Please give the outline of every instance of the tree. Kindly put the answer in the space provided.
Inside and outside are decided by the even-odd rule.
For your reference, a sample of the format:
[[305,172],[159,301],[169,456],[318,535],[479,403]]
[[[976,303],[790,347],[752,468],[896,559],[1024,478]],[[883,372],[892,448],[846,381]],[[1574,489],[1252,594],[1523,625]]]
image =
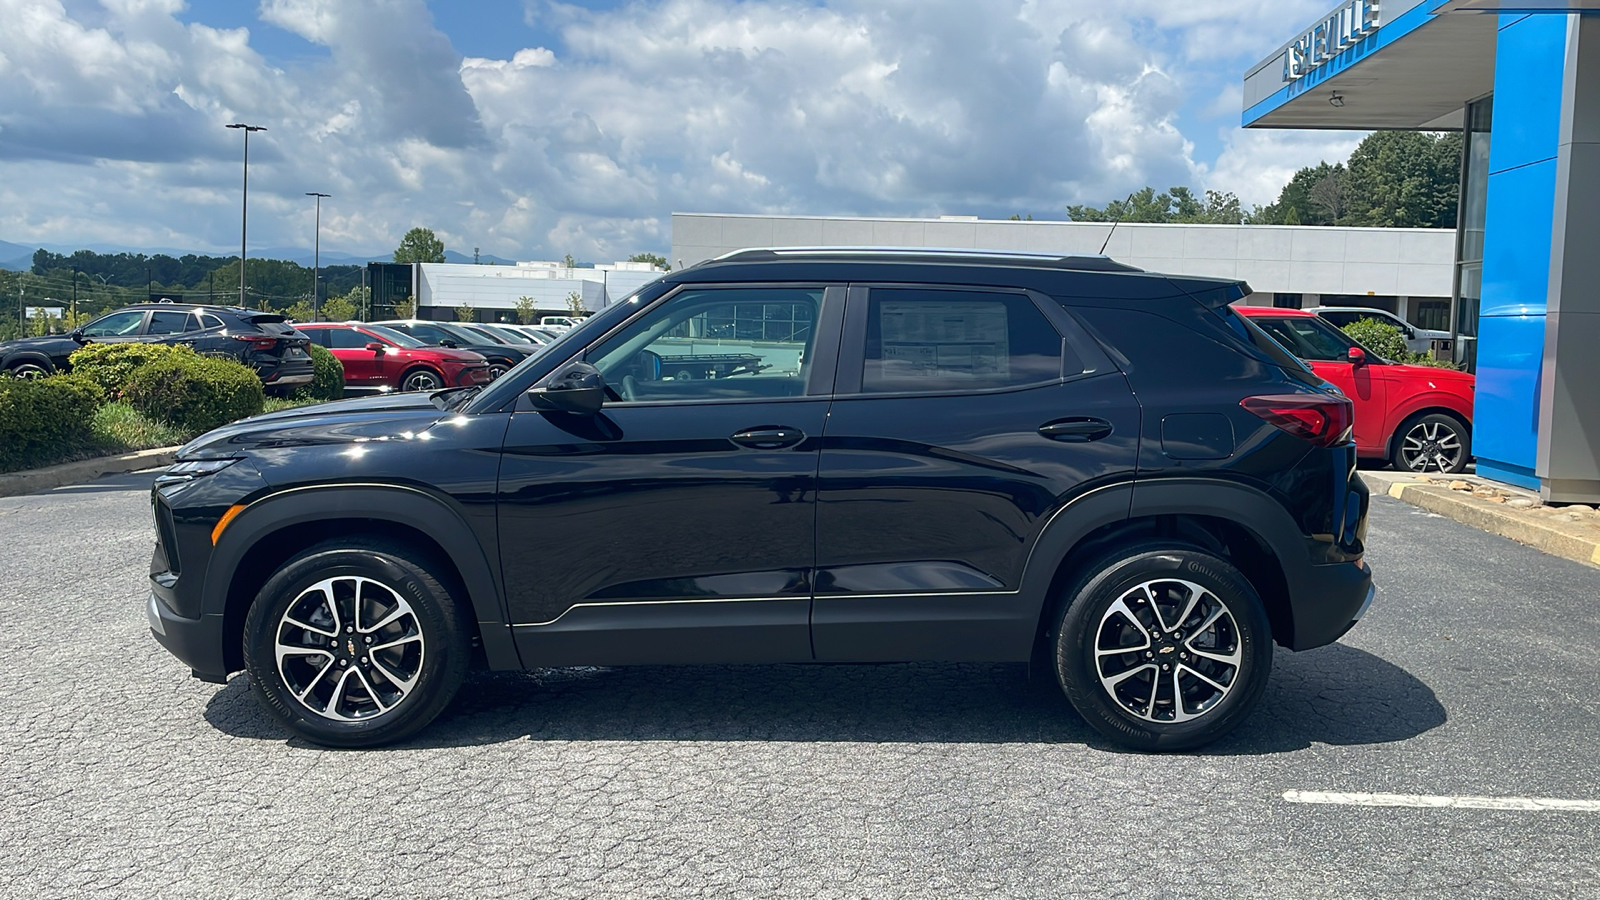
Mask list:
[[1352,154],[1349,161],[1349,224],[1373,227],[1455,228],[1457,222],[1461,149],[1460,133],[1434,134],[1386,130],[1367,136]]
[[628,262],[643,263],[648,263],[653,265],[664,272],[671,272],[672,268],[665,257],[652,253],[635,253],[628,258]]
[[410,319],[414,316],[415,310],[415,302],[409,299],[395,302],[392,306],[395,318],[402,319]]
[[1345,216],[1347,209],[1345,184],[1347,180],[1346,173],[1342,168],[1335,168],[1311,187],[1308,198],[1312,207],[1328,217],[1332,224],[1336,226],[1340,224],[1340,219]]
[[515,310],[517,318],[519,324],[528,325],[534,324],[536,312],[535,300],[528,296],[521,296],[515,303]]
[[296,322],[314,322],[314,314],[311,302],[306,298],[293,303],[284,311],[284,315]]
[[351,288],[342,299],[349,304],[352,311],[349,318],[367,321],[370,317],[371,288],[364,286],[358,285]]
[[570,316],[575,318],[580,317],[587,316],[588,312],[585,308],[582,296],[576,291],[570,291],[566,298],[566,302],[568,310]]
[[564,255],[564,264],[566,268],[572,268],[576,266],[576,263],[573,256],[569,253]]
[[1208,190],[1198,198],[1190,188],[1180,186],[1171,188],[1166,192],[1157,194],[1154,188],[1148,186],[1122,200],[1109,202],[1104,208],[1076,205],[1066,207],[1071,221],[1098,222],[1212,224],[1240,224],[1245,219],[1240,202],[1235,194]]
[[392,257],[394,263],[442,263],[445,259],[445,247],[432,230],[424,227],[414,227],[405,234]]
[[1029,213],[1025,217],[1021,214],[1014,214],[1009,217],[1008,221],[1033,221],[1034,217]]
[[464,304],[456,308],[455,312],[457,321],[467,323],[476,322],[476,312],[474,307],[470,304]]
[[321,312],[324,319],[328,321],[341,322],[357,319],[357,306],[348,296],[328,298],[321,305]]

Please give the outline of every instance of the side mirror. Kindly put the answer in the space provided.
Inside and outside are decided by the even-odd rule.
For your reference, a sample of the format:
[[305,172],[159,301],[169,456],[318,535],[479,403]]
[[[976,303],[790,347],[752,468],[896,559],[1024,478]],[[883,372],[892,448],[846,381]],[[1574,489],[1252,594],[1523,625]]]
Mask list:
[[579,362],[570,365],[554,377],[547,387],[530,389],[529,393],[533,407],[545,411],[559,411],[588,416],[596,415],[603,406],[606,388],[604,378],[594,366]]
[[1356,366],[1361,366],[1367,364],[1367,358],[1363,349],[1359,347],[1351,347],[1348,351],[1348,358],[1351,363]]
[[83,330],[80,328],[70,332],[68,336],[77,343],[86,343],[87,339],[84,334]]
[[450,349],[456,349],[459,345],[453,340],[446,339],[439,341],[438,345]]
[[366,344],[365,349],[380,354],[384,352],[385,348],[383,344],[379,342],[370,342]]

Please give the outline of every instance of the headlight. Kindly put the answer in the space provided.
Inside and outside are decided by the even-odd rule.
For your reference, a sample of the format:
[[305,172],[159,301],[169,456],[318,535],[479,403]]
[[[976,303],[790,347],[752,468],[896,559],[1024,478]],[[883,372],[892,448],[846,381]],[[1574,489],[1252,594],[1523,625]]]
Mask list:
[[209,459],[179,462],[171,466],[156,479],[156,487],[186,482],[218,472],[238,462],[236,457],[226,459]]

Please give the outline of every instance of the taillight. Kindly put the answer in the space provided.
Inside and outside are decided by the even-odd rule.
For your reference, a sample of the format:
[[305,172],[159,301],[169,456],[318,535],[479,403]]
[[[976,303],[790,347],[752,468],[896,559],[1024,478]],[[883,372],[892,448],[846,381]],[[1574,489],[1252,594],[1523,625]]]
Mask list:
[[1329,394],[1287,394],[1249,397],[1241,401],[1242,407],[1284,431],[1326,448],[1350,440],[1353,424],[1353,405],[1348,398]]
[[230,335],[235,340],[247,342],[251,344],[254,349],[272,349],[277,343],[278,338],[270,336],[240,334]]

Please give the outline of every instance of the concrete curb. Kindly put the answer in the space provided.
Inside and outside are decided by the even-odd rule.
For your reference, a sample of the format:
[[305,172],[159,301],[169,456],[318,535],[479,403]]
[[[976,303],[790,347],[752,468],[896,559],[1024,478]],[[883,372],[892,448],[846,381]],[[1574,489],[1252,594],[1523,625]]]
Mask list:
[[140,451],[122,456],[104,457],[67,463],[39,469],[0,474],[0,497],[18,496],[48,490],[65,485],[83,483],[108,474],[119,474],[170,465],[174,461],[178,446]]
[[[1527,498],[1537,501],[1537,494],[1470,476],[1444,476],[1427,480],[1414,476],[1390,472],[1362,471],[1361,475],[1374,494],[1381,493],[1431,512],[1484,531],[1502,536],[1552,555],[1600,567],[1600,515],[1593,512],[1566,513],[1546,508],[1519,509],[1507,505],[1508,499]],[[1479,494],[1451,489],[1451,481],[1468,483],[1478,490]]]

